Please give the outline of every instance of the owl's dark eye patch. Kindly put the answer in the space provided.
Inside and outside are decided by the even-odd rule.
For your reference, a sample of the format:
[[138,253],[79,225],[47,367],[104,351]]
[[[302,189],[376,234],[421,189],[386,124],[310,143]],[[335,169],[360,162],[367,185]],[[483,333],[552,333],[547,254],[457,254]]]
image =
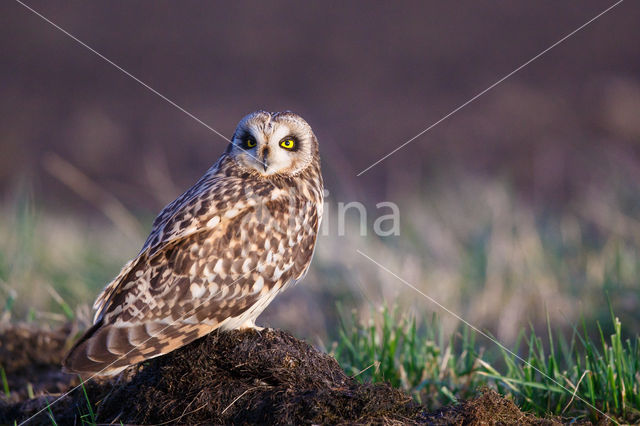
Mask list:
[[246,136],[248,137],[243,138],[243,142],[242,144],[243,148],[248,149],[254,148],[257,144],[256,140],[252,137],[250,136]]
[[251,133],[246,131],[242,131],[235,135],[234,136],[232,145],[238,148],[245,150],[254,148],[257,144],[256,139]]

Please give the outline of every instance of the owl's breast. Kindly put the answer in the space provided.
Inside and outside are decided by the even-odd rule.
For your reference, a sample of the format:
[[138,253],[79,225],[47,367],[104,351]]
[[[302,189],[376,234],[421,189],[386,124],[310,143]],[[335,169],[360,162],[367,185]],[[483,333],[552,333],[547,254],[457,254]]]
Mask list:
[[316,203],[304,197],[292,196],[294,197],[280,197],[260,203],[250,208],[242,219],[238,229],[239,233],[235,239],[242,247],[234,249],[234,253],[242,257],[257,258],[256,270],[264,277],[266,283],[270,286],[284,285],[301,277],[309,266],[313,253],[319,226],[318,209]]

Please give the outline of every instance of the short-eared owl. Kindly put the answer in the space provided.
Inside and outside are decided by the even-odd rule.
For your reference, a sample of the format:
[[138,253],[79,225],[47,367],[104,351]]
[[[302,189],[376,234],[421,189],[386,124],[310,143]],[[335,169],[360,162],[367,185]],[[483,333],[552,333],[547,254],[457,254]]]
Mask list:
[[317,140],[309,125],[299,116],[291,112],[273,113],[258,111],[243,118],[238,125],[231,143],[219,159],[193,187],[163,209],[153,224],[152,230],[140,252],[103,291],[96,300],[94,324],[73,347],[63,363],[68,371],[86,374],[113,375],[131,365],[172,351],[214,330],[253,327],[256,318],[280,291],[303,278],[310,265],[322,213],[323,189]]

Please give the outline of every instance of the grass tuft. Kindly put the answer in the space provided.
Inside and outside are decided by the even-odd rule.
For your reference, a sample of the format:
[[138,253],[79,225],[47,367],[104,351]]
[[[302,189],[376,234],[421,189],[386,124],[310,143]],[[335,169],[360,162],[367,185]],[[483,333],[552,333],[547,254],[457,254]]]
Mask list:
[[2,382],[3,390],[6,397],[10,397],[10,388],[8,382],[8,381],[4,367],[0,365],[0,378]]
[[55,418],[51,409],[50,403],[47,400],[47,408],[50,420],[53,426],[57,426],[57,422],[56,422]]
[[[411,315],[399,314],[397,310],[382,309],[367,322],[359,321],[354,312],[348,321],[342,320],[338,340],[334,346],[333,354],[346,371],[352,373],[358,380],[385,381],[402,388],[431,409],[474,396],[476,391],[486,385],[513,399],[524,410],[532,412],[540,416],[551,415],[597,420],[602,417],[598,410],[623,421],[636,421],[640,419],[640,337],[623,339],[621,321],[611,313],[615,332],[606,338],[599,322],[600,337],[597,341],[589,337],[583,322],[583,333],[575,328],[569,340],[548,325],[545,338],[538,336],[533,328],[521,330],[514,351],[528,362],[524,364],[508,352],[492,344],[483,352],[476,342],[474,331],[463,325],[449,338],[445,340],[443,328],[435,314],[430,320],[420,322]],[[378,368],[366,368],[373,365]]]
[[94,425],[96,424],[96,420],[92,405],[89,399],[86,389],[85,384],[81,377],[79,377],[86,402],[88,414],[81,414],[81,420],[83,424],[87,424]]
[[[486,381],[473,373],[480,367],[474,334],[465,329],[447,339],[437,317],[433,315],[431,321],[420,327],[416,318],[408,315],[399,315],[397,309],[390,311],[384,308],[378,315],[374,315],[371,321],[366,324],[358,321],[354,311],[349,320],[341,320],[339,331],[339,339],[332,354],[347,372],[361,380],[384,381],[410,392],[416,400],[432,408],[455,402],[460,398],[467,398],[474,395],[474,389]],[[372,364],[376,368],[368,368]]]

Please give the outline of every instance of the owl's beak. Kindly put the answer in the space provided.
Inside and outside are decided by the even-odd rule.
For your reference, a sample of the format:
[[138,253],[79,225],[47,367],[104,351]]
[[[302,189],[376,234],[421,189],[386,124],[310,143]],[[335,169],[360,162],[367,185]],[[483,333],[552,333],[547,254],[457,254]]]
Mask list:
[[267,147],[265,147],[262,151],[261,159],[264,170],[266,172],[268,168],[268,163],[267,159],[269,152],[269,148]]

